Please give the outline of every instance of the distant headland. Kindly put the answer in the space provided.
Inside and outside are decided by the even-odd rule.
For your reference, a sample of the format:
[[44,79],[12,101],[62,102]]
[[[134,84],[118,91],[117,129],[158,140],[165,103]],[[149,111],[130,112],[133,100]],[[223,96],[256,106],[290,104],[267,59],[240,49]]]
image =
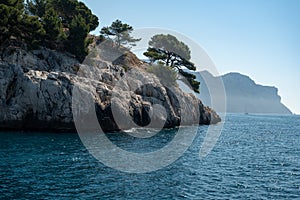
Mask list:
[[227,99],[226,106],[227,104],[227,112],[232,113],[249,113],[272,114],[285,114],[290,115],[293,113],[281,102],[281,98],[278,94],[278,89],[275,87],[265,86],[257,84],[249,77],[239,73],[229,73],[221,76],[215,77],[207,71],[203,71],[194,74],[198,77],[197,78],[201,83],[201,93],[197,96],[207,105],[211,105],[211,101],[208,88],[209,83],[213,85],[216,80],[221,80],[223,81]]

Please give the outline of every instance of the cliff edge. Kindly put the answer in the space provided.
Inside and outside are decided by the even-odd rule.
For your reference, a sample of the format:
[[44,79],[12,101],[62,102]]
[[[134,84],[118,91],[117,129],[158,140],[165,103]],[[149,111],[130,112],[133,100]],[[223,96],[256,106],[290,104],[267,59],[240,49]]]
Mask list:
[[[165,121],[164,127],[169,128],[181,125],[202,124],[213,124],[221,121],[220,117],[211,109],[203,105],[201,101],[192,94],[184,93],[177,85],[171,88],[165,87],[157,77],[144,71],[148,64],[141,61],[131,52],[124,54],[116,60],[112,61],[100,56],[92,68],[88,63],[81,64],[72,56],[47,49],[28,51],[14,47],[1,48],[0,71],[0,130],[26,130],[49,131],[75,131],[72,101],[72,93],[75,86],[80,90],[86,92],[91,96],[99,123],[104,131],[118,131],[138,126],[147,126],[150,122],[150,118]],[[132,122],[116,123],[112,110],[112,97],[114,97],[114,108],[122,117],[130,117]],[[165,115],[157,110],[151,109],[154,104],[162,105],[166,111]],[[188,113],[187,119],[182,123],[182,111]],[[124,78],[129,72],[131,76]],[[89,112],[83,108],[83,112]]]

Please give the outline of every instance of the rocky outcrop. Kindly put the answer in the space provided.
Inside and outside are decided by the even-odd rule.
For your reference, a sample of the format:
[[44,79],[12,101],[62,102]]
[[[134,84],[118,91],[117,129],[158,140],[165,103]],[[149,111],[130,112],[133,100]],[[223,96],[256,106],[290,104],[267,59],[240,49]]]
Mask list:
[[[87,64],[80,64],[71,56],[46,49],[37,50],[30,52],[15,48],[7,48],[1,51],[0,72],[0,129],[34,130],[45,131],[75,131],[74,120],[74,113],[89,113],[88,107],[94,107],[99,123],[104,131],[117,131],[138,126],[149,126],[154,127],[163,121],[163,127],[174,127],[179,125],[204,124],[216,123],[220,121],[219,116],[212,110],[206,107],[193,95],[182,92],[178,87],[165,87],[158,78],[144,70],[145,64],[136,58],[120,57],[115,63],[100,58],[95,61],[92,67]],[[85,94],[91,97],[93,105],[83,106],[88,102],[74,97],[74,88],[77,88],[78,94]],[[124,71],[123,61],[131,65],[129,71]],[[75,103],[82,105],[74,108]]]

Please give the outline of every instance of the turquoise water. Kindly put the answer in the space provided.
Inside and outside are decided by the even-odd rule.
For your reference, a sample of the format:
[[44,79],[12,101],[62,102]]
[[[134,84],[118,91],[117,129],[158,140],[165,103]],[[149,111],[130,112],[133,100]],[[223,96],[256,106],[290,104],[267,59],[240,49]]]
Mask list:
[[[0,199],[151,199],[300,199],[300,116],[231,115],[227,116],[222,134],[212,152],[204,159],[199,159],[199,151],[205,135],[207,127],[203,126],[198,128],[198,133],[192,145],[176,162],[162,169],[147,174],[129,174],[112,169],[104,165],[91,156],[82,144],[77,134],[33,133],[0,133]],[[125,134],[108,134],[109,138],[117,145],[127,150],[139,152],[152,151],[165,145],[173,139],[176,129],[163,131],[156,136],[148,139],[134,139]]]

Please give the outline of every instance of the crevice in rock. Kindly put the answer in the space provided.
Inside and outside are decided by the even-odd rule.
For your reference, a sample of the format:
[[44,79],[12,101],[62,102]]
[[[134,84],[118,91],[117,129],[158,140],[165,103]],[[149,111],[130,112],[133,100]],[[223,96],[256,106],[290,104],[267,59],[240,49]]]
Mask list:
[[9,105],[11,101],[11,99],[15,96],[17,83],[17,78],[15,75],[13,79],[11,80],[13,81],[10,81],[7,87],[6,94],[6,105]]

